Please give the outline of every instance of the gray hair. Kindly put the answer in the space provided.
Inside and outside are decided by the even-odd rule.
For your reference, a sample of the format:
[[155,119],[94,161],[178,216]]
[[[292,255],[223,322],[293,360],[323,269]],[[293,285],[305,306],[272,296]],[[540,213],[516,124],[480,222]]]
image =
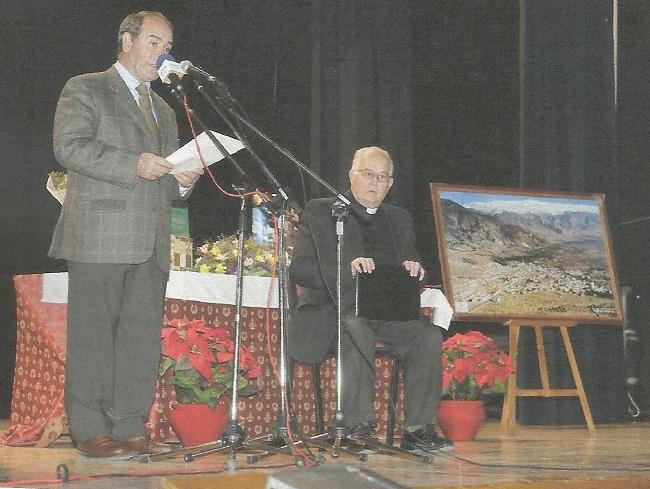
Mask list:
[[145,19],[155,17],[160,19],[167,23],[169,27],[173,30],[172,22],[163,14],[157,11],[150,11],[144,10],[134,13],[132,13],[123,19],[119,27],[117,37],[117,56],[119,57],[122,53],[122,42],[123,34],[128,32],[134,38],[139,36],[142,30],[142,27]]
[[373,156],[381,156],[388,162],[389,166],[389,175],[392,176],[393,172],[394,165],[389,153],[384,150],[380,148],[375,146],[365,147],[357,150],[354,155],[352,163],[351,170],[358,170],[362,163]]

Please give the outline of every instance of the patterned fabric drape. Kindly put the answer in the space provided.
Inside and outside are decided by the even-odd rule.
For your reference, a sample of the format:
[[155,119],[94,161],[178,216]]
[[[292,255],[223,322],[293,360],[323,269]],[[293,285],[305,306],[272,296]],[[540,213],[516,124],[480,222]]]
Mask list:
[[[43,275],[23,275],[14,277],[17,299],[18,337],[10,425],[7,431],[0,435],[0,443],[17,446],[48,446],[67,430],[63,397],[65,374],[66,304],[41,303]],[[272,362],[276,362],[278,340],[277,333],[278,313],[277,309],[255,308],[242,308],[241,343],[255,355],[263,370],[263,387],[260,393],[249,398],[238,398],[238,420],[248,438],[270,434],[277,424],[280,405],[280,388]],[[218,324],[234,330],[235,306],[174,299],[167,299],[165,305],[165,319],[200,319],[211,324]],[[304,435],[315,435],[314,394],[312,380],[311,365],[296,364],[294,369],[291,407],[295,413],[300,433]],[[168,422],[168,415],[175,402],[174,389],[167,386],[164,379],[159,379],[158,387],[147,425],[153,439],[157,441],[177,441],[176,436]],[[385,432],[388,411],[391,359],[378,357],[375,364],[377,369],[375,407],[378,414],[379,433]],[[336,409],[336,396],[335,359],[329,359],[321,368],[321,379],[325,424],[328,425]],[[397,406],[398,416],[396,430],[400,430],[403,408],[403,393],[400,385]]]

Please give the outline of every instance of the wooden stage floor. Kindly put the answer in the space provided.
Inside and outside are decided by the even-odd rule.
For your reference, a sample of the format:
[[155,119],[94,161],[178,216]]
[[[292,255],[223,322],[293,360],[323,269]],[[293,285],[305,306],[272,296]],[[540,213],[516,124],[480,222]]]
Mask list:
[[[314,468],[299,467],[291,457],[278,454],[252,465],[247,465],[245,454],[237,452],[235,467],[229,472],[226,467],[227,455],[208,455],[187,464],[182,457],[145,463],[134,461],[98,461],[82,457],[72,447],[69,438],[64,437],[51,448],[0,447],[0,487],[23,487],[38,488],[53,487],[102,489],[107,488],[141,489],[266,488],[270,476],[273,489],[286,477],[312,470],[305,485],[283,486],[299,489],[326,489],[340,487],[347,489],[374,487],[388,489],[391,484],[359,485],[357,477],[364,470],[383,476],[396,487],[423,488],[545,488],[596,489],[634,487],[650,487],[650,422],[598,425],[594,436],[590,436],[586,427],[540,427],[520,426],[512,437],[501,435],[497,421],[487,421],[481,429],[475,441],[457,443],[456,449],[448,454],[436,455],[432,464],[400,459],[389,455],[370,455],[367,463],[346,457],[334,459],[324,452],[325,461]],[[57,467],[63,465],[69,470],[70,481],[65,484],[56,483]],[[349,477],[340,482],[341,470],[347,470]],[[0,421],[0,430],[8,423]]]

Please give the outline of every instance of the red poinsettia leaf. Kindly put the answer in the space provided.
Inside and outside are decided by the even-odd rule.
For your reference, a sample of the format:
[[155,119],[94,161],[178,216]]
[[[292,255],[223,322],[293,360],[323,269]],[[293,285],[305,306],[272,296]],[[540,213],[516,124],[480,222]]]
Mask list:
[[463,358],[455,360],[453,369],[451,372],[453,379],[460,383],[464,381],[471,373],[471,369],[472,363]]
[[202,321],[195,320],[190,322],[187,326],[187,330],[200,335],[207,338],[211,337],[212,331],[216,329],[214,326],[203,323]]
[[163,330],[162,339],[162,351],[164,355],[176,360],[188,352],[189,346],[187,342],[181,337],[175,329]]
[[498,360],[497,367],[495,370],[495,380],[502,383],[506,381],[512,372],[513,368],[512,361],[510,357],[506,355],[501,355]]
[[164,327],[181,328],[185,327],[188,323],[188,321],[183,319],[174,319],[172,320],[168,320]]
[[490,368],[487,364],[481,364],[473,373],[476,383],[479,388],[489,387],[493,384],[494,376],[494,370]]
[[215,327],[217,328],[213,328],[210,332],[210,338],[220,342],[228,341],[232,341],[230,339],[230,333],[226,329],[219,327]]
[[192,331],[188,331],[187,341],[189,345],[187,356],[193,367],[207,379],[211,379],[211,365],[215,362],[215,358],[208,346],[207,342],[197,333]]
[[232,362],[235,355],[231,352],[221,351],[217,351],[214,356],[215,356],[217,363]]
[[485,345],[489,345],[493,343],[493,340],[482,333],[478,331],[472,330],[464,335],[467,343],[478,345],[478,344]]
[[259,377],[262,373],[261,366],[257,362],[252,354],[245,350],[240,351],[239,368],[247,372],[247,376],[250,378],[255,378]]

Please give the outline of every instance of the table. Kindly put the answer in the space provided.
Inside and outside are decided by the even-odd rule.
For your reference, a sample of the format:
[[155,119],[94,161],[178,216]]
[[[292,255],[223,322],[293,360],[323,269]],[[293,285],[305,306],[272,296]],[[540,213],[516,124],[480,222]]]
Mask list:
[[[65,350],[67,310],[67,273],[53,274],[19,275],[14,277],[17,306],[17,335],[16,364],[9,429],[0,436],[0,443],[17,446],[49,446],[66,430],[63,390],[65,378]],[[276,283],[267,277],[244,277],[241,343],[255,355],[263,370],[264,387],[260,393],[250,398],[239,398],[238,419],[248,438],[268,434],[276,424],[279,410],[279,381],[274,377],[271,359],[276,362],[278,318]],[[165,304],[165,321],[176,319],[199,319],[234,329],[235,276],[171,271]],[[295,364],[293,375],[292,404],[301,433],[306,436],[315,434],[314,398],[310,365]],[[174,391],[160,378],[147,425],[151,437],[157,441],[176,441],[176,436],[166,420],[175,399]],[[387,358],[376,358],[375,407],[378,414],[378,432],[385,432],[389,399],[390,370],[391,364]],[[422,296],[423,311],[431,316],[435,323],[448,327],[452,308],[439,290],[427,289]],[[322,370],[321,381],[325,419],[330,420],[336,409],[335,359],[329,359]],[[400,385],[397,403],[397,430],[401,428],[403,413],[403,393]]]

